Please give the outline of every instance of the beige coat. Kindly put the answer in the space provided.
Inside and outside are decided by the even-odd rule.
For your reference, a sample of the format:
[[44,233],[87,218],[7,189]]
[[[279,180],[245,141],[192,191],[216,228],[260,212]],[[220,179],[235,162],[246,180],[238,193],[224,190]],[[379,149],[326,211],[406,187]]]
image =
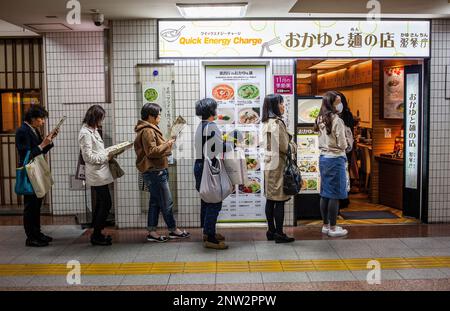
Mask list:
[[284,194],[283,187],[283,179],[288,146],[291,145],[291,150],[294,156],[296,152],[295,143],[289,141],[291,140],[285,124],[281,118],[270,118],[268,121],[263,123],[261,142],[261,146],[264,150],[264,188],[265,198],[276,201],[288,201],[292,196]]
[[79,137],[78,139],[83,159],[85,162],[85,172],[86,182],[88,186],[101,186],[109,184],[114,181],[109,166],[108,154],[104,147],[104,143],[98,131],[91,128],[86,125],[83,125],[79,133]]

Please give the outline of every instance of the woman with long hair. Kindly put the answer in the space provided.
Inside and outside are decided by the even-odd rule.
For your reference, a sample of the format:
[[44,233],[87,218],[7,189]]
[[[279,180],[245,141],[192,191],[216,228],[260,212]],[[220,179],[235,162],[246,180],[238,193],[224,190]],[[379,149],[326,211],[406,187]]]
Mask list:
[[292,196],[284,194],[283,187],[283,179],[289,147],[294,155],[296,151],[296,147],[291,144],[291,137],[282,118],[285,108],[282,96],[277,94],[270,94],[265,97],[263,106],[262,117],[263,128],[262,129],[262,145],[265,154],[264,163],[264,194],[266,198],[266,205],[265,210],[268,226],[268,230],[266,234],[268,240],[275,240],[276,243],[282,243],[293,242],[294,238],[287,236],[283,231],[285,207],[285,202],[289,200]]
[[320,209],[323,221],[322,233],[327,234],[331,237],[347,236],[348,231],[336,225],[339,208],[339,201],[348,198],[347,188],[346,165],[346,150],[348,146],[345,134],[345,125],[343,120],[338,116],[343,110],[343,105],[340,97],[337,92],[330,91],[324,94],[319,115],[315,122],[315,130],[319,132],[319,142],[320,156],[319,165],[321,178],[320,203]]

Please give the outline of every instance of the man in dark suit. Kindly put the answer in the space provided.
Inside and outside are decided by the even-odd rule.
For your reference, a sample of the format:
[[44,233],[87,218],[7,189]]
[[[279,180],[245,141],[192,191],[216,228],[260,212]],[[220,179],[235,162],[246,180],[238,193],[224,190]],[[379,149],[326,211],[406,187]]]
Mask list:
[[[41,154],[46,154],[53,146],[52,140],[57,136],[57,131],[52,132],[43,139],[39,129],[45,124],[45,120],[48,116],[48,112],[40,105],[33,105],[25,114],[24,122],[21,127],[16,130],[16,147],[18,151],[19,161],[19,167],[23,165],[27,152],[30,151],[30,160]],[[34,195],[24,195],[24,205],[23,222],[26,235],[27,235],[26,246],[40,247],[49,245],[52,240],[52,238],[42,233],[40,226],[40,211],[42,203],[42,199]]]

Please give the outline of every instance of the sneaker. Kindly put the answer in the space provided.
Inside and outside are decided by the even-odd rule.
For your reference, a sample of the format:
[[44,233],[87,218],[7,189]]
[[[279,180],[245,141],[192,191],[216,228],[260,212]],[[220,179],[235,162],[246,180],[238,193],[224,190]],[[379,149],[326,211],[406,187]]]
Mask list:
[[275,243],[287,243],[294,242],[295,240],[294,238],[290,237],[283,233],[284,234],[279,234],[275,233],[274,235]]
[[348,230],[341,228],[343,227],[336,226],[334,231],[330,229],[328,233],[328,236],[333,237],[339,237],[346,236],[348,234]]
[[268,241],[272,241],[275,240],[275,236],[274,238],[275,233],[270,231],[268,231],[267,230],[266,235]]
[[177,234],[174,232],[170,232],[169,234],[169,238],[171,239],[186,238],[190,237],[190,233],[185,231],[184,229],[181,234]]
[[207,248],[213,249],[220,250],[228,249],[228,245],[227,245],[222,241],[217,241],[215,242],[207,240],[204,243],[204,247]]
[[[225,239],[226,238],[222,235],[218,233],[216,233],[215,238],[219,241],[224,241]],[[203,236],[203,241],[206,241],[208,236],[205,233]]]
[[321,230],[323,234],[328,234],[329,230],[330,232],[330,227],[328,226],[322,226],[322,230]]
[[147,241],[151,242],[155,242],[162,243],[166,242],[170,239],[164,236],[160,236],[156,238],[149,234],[147,237]]

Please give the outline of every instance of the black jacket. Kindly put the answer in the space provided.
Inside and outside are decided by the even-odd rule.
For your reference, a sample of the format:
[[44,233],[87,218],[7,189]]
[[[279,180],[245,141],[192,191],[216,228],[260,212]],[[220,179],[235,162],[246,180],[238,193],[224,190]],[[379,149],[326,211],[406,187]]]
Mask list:
[[53,142],[41,150],[38,146],[42,143],[43,139],[39,131],[36,130],[37,136],[33,131],[28,124],[23,123],[22,126],[17,129],[16,134],[16,147],[18,151],[19,159],[19,167],[22,166],[26,155],[29,150],[30,152],[30,160],[37,156],[41,154],[46,154],[53,146]]

